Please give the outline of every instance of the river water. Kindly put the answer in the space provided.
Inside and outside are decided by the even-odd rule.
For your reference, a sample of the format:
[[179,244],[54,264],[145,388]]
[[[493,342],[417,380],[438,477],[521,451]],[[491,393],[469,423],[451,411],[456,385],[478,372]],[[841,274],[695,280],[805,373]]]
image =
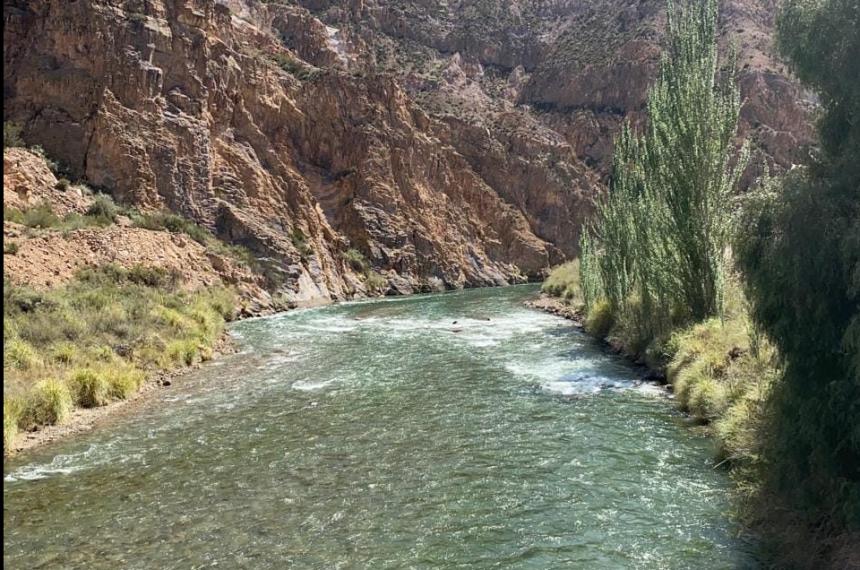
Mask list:
[[231,328],[242,350],[189,374],[121,423],[20,456],[4,466],[4,561],[8,568],[260,568],[264,569],[555,568],[730,568],[755,568],[752,545],[740,540],[727,515],[727,474],[713,468],[711,443],[688,428],[660,389],[639,382],[634,371],[559,318],[525,308],[521,302],[536,292],[532,285],[337,305],[241,322]]

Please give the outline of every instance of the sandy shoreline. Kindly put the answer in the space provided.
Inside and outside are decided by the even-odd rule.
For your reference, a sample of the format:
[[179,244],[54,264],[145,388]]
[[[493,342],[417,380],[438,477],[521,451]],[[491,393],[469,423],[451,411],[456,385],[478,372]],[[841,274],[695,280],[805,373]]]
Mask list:
[[[147,377],[140,389],[127,399],[113,402],[105,406],[93,408],[74,408],[70,417],[64,424],[45,426],[31,432],[19,432],[10,453],[4,455],[4,460],[14,456],[21,452],[74,436],[117,421],[143,407],[153,400],[152,396],[158,394],[161,390],[170,389],[177,379],[201,367],[204,363],[199,363],[168,372],[157,373]],[[226,331],[215,345],[213,351],[213,360],[236,351],[235,342]]]

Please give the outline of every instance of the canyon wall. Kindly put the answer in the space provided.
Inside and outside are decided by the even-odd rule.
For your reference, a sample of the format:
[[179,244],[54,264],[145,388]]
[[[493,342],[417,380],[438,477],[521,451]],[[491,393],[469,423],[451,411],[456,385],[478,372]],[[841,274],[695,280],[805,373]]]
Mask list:
[[[142,209],[169,209],[204,225],[225,241],[245,245],[260,257],[275,260],[283,275],[281,294],[295,302],[349,298],[370,293],[366,270],[349,261],[348,249],[360,252],[386,283],[378,292],[392,294],[518,282],[542,276],[547,268],[576,253],[580,228],[605,188],[613,134],[625,116],[640,122],[645,94],[656,69],[664,14],[662,1],[558,0],[554,2],[321,0],[279,3],[250,0],[8,0],[4,2],[4,119],[21,124],[26,142],[41,146],[73,176]],[[807,100],[770,54],[774,1],[730,0],[723,5],[724,40],[738,43],[745,98],[743,131],[755,141],[765,162],[782,169],[797,161],[810,137]]]

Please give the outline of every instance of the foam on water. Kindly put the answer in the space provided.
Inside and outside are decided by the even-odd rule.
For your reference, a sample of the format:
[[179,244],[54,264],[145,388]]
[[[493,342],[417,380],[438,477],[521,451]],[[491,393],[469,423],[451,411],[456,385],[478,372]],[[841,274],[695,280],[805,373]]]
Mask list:
[[114,457],[112,446],[96,445],[90,445],[86,450],[74,453],[56,455],[50,462],[46,463],[25,465],[4,476],[4,482],[33,481],[59,475],[67,475],[95,466],[115,461],[124,461],[124,456]]
[[[718,499],[726,483],[709,461],[709,448],[676,424],[669,404],[638,396],[664,393],[558,317],[522,308],[532,289],[510,288],[343,304],[246,321],[230,326],[243,351],[191,372],[126,421],[8,462],[5,482],[4,561],[21,568],[50,564],[69,568],[248,566],[264,569],[362,567],[554,568],[572,564],[613,568],[642,567],[736,569],[743,566],[726,553],[736,549]],[[99,551],[91,549],[92,536],[99,536]]]
[[296,390],[303,391],[313,391],[320,390],[336,382],[336,379],[330,379],[330,380],[314,382],[308,381],[298,381],[292,384],[292,388]]

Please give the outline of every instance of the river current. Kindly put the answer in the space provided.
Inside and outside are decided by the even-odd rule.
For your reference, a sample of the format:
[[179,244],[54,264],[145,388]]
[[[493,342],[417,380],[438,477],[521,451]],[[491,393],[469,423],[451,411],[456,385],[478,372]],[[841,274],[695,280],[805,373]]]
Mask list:
[[563,320],[522,306],[537,289],[519,286],[335,305],[235,323],[230,329],[241,350],[188,374],[123,421],[17,457],[4,467],[4,561],[8,568],[100,568],[407,569],[702,568],[712,570],[756,567],[753,546],[737,537],[737,529],[727,515],[729,482],[725,471],[715,469],[710,441],[687,427],[662,389],[642,382],[634,370]]

